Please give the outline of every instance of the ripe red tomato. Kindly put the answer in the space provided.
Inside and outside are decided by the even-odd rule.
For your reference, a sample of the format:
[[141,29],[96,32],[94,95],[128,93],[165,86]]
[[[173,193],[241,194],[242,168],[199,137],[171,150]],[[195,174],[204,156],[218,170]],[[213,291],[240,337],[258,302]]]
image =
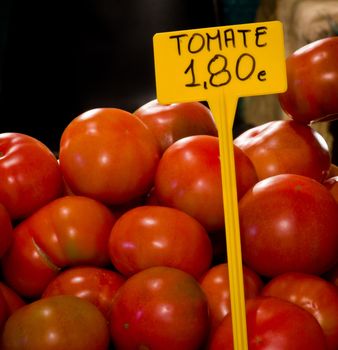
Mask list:
[[288,88],[286,92],[279,95],[280,104],[283,110],[295,120],[308,124],[312,121],[337,118],[338,110],[338,63],[337,59],[338,47],[338,37],[328,37],[312,42],[297,50],[287,57],[286,62],[286,70],[287,74]]
[[243,150],[252,162],[255,168],[259,179],[261,180],[268,177],[284,173],[289,173],[302,175],[311,177],[321,182],[328,176],[331,163],[329,149],[327,144],[323,137],[315,130],[309,126],[297,122],[292,120],[275,120],[252,128],[244,132],[235,139],[234,143]]
[[3,274],[7,283],[21,295],[32,297],[40,296],[48,283],[59,273],[61,268],[77,265],[88,264],[98,266],[106,266],[110,261],[108,247],[108,242],[111,229],[115,222],[115,218],[109,209],[101,203],[91,198],[80,196],[67,196],[56,199],[41,208],[28,218],[21,222],[13,231],[13,243],[4,256],[2,262]]
[[[219,144],[218,137],[207,135],[195,135],[178,140],[165,151],[159,163],[155,177],[155,195],[160,204],[182,210],[196,219],[210,232],[224,228],[224,217],[219,150]],[[240,196],[248,190],[257,180],[254,168],[250,162],[246,159],[246,155],[235,147],[234,153],[236,168],[237,191]]]
[[328,346],[328,350],[334,350],[338,349],[338,288],[322,278],[317,276],[303,273],[290,272],[278,276],[269,281],[264,287],[262,291],[262,295],[267,296],[274,296],[296,304],[311,313],[317,320],[321,326],[325,334]]
[[18,309],[25,305],[26,303],[17,293],[5,284],[2,282],[0,282],[0,334],[2,334],[3,328],[7,320],[11,315],[13,313]]
[[217,128],[210,109],[203,104],[199,102],[175,103],[167,105],[160,104],[157,100],[152,100],[138,108],[134,113],[140,119],[150,128],[155,135],[160,145],[162,154],[172,143],[187,136],[204,134],[207,135],[217,136]]
[[15,311],[26,304],[26,301],[18,294],[11,288],[4,283],[0,281],[0,293],[3,297],[5,301],[6,305],[7,314],[8,316],[12,314]]
[[0,203],[0,258],[4,255],[7,250],[12,242],[13,237],[12,236],[13,226],[11,218],[9,213],[7,209]]
[[30,136],[19,133],[2,133],[0,136],[0,171],[1,175],[0,190],[0,202],[5,206],[13,220],[18,220],[28,216],[41,207],[62,194],[63,190],[63,183],[61,171],[57,159],[50,149],[38,140]]
[[241,148],[234,144],[234,156],[236,175],[237,197],[239,201],[243,196],[252,186],[258,182],[258,177],[254,165],[250,159]]
[[158,145],[154,135],[142,121],[126,111],[114,108],[97,108],[86,112],[73,119],[65,128],[61,137],[59,157],[60,164],[64,178],[70,189],[74,194],[87,196],[98,200],[108,205],[115,205],[125,203],[147,193],[153,185],[153,179],[160,155]]
[[101,312],[91,303],[83,299],[73,296],[63,295],[48,298],[40,299],[24,306],[13,313],[6,322],[2,338],[2,345],[1,349],[6,350],[25,349],[27,350],[48,349],[59,350],[69,349],[76,350],[107,350],[109,345],[109,331],[107,323]]
[[208,306],[206,297],[197,281],[189,274],[179,269],[168,267],[151,267],[135,274],[129,278],[117,292],[113,300],[110,326],[111,336],[116,350],[137,349],[167,350],[180,349],[185,350],[200,349],[205,342],[208,332]]
[[201,224],[195,219],[184,212],[174,208],[155,206],[140,206],[128,211],[117,220],[112,229],[109,241],[109,250],[111,261],[117,270],[126,276],[129,276],[146,268],[160,265],[174,267],[178,268],[198,278],[210,268],[212,257],[212,246],[207,232]]
[[294,271],[317,274],[321,274],[333,267],[337,263],[338,255],[338,206],[333,197],[324,185],[310,178],[301,175],[289,174],[281,174],[263,180],[259,182],[243,196],[239,203],[239,215],[243,260],[246,264],[259,274],[272,277],[285,272]]
[[224,216],[221,178],[219,154],[219,143],[217,137],[206,135],[200,135],[183,138],[177,141],[165,151],[159,163],[155,178],[155,190],[157,199],[163,205],[176,208],[185,212],[196,219],[209,231],[213,231],[224,227]]
[[[208,301],[211,326],[211,330],[215,330],[225,316],[231,311],[230,300],[230,289],[229,284],[228,263],[220,263],[222,264],[215,265],[206,272],[200,280],[201,286],[207,297]],[[243,266],[243,277],[245,298],[251,298],[259,295],[263,286],[263,282],[259,275],[252,270],[245,266]]]
[[[326,340],[322,329],[317,321],[311,314],[300,307],[294,304],[279,298],[271,297],[257,297],[246,300],[246,309],[248,346],[250,350],[290,349],[295,350],[327,350]],[[222,321],[211,338],[208,350],[234,350],[231,317],[230,312]]]
[[53,279],[47,286],[42,295],[43,298],[59,295],[73,295],[86,300],[94,304],[102,313],[109,322],[110,319],[111,303],[116,292],[125,281],[125,278],[117,272],[105,268],[101,268],[93,266],[78,266],[74,267],[71,267],[62,272]]

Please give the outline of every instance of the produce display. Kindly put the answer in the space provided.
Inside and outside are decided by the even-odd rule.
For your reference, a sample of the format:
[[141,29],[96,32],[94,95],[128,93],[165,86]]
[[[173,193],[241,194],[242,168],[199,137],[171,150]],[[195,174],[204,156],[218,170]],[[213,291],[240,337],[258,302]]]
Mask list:
[[[193,350],[233,349],[229,282],[225,235],[225,219],[222,192],[217,129],[208,105],[198,102],[164,105],[153,99],[131,113],[116,107],[91,109],[73,118],[60,136],[60,148],[55,153],[34,137],[14,132],[0,134],[0,256],[1,260],[0,307],[1,349],[142,350],[172,349]],[[327,143],[311,123],[334,117],[338,112],[337,60],[324,61],[338,52],[337,38],[330,38],[310,45],[287,60],[289,91],[280,96],[281,105],[289,115],[288,119],[272,121],[245,131],[233,140],[242,252],[249,349],[304,350],[338,350],[338,179]],[[322,72],[327,68],[331,87],[312,90],[311,75],[303,70]],[[317,66],[322,58],[321,71]],[[303,95],[303,87],[310,89]]]

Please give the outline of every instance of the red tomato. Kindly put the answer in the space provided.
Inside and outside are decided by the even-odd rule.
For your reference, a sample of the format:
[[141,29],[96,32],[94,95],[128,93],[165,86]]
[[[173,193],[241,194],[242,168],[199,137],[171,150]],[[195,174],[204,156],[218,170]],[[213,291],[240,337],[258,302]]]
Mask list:
[[206,297],[198,283],[192,276],[178,269],[169,267],[151,267],[135,274],[129,278],[117,292],[112,304],[112,315],[110,325],[111,336],[116,350],[141,349],[164,350],[183,349],[181,350],[200,349],[206,339],[208,331],[208,306]]
[[[155,178],[155,191],[158,201],[163,205],[180,209],[198,220],[209,232],[218,230],[224,228],[224,215],[221,176],[219,153],[219,145],[218,138],[214,136],[204,135],[195,135],[178,140],[165,151],[159,163]],[[234,154],[236,166],[237,191],[240,196],[246,192],[257,180],[254,168],[246,158],[245,154],[235,148]]]
[[286,92],[279,95],[279,99],[282,109],[295,120],[308,124],[312,121],[327,119],[336,119],[338,112],[338,62],[337,58],[338,48],[338,37],[328,37],[312,42],[297,50],[287,57],[286,61],[286,65],[288,88]]
[[172,143],[187,136],[204,134],[207,135],[217,136],[217,129],[211,112],[209,108],[199,102],[175,103],[167,105],[160,104],[156,99],[148,102],[137,109],[134,114],[144,122],[155,135],[160,145],[162,154]]
[[6,308],[8,316],[12,314],[15,311],[26,304],[26,301],[18,294],[11,288],[4,283],[0,281],[0,293],[3,297],[5,301],[6,305]]
[[13,227],[11,218],[9,213],[7,209],[0,203],[0,258],[4,255],[7,250],[12,242],[13,237],[12,236]]
[[48,284],[42,295],[43,298],[59,295],[73,295],[87,300],[94,304],[102,313],[109,322],[110,318],[110,313],[112,300],[116,292],[124,282],[125,278],[117,272],[103,268],[91,266],[80,266],[69,268],[58,275]]
[[9,212],[12,219],[21,219],[28,216],[41,207],[57,197],[61,196],[63,189],[63,182],[61,172],[57,159],[50,149],[38,140],[25,134],[15,133],[2,133],[0,136],[0,171],[1,175],[0,192],[0,201],[6,208]]
[[97,108],[86,112],[73,119],[66,127],[61,137],[59,157],[60,164],[64,178],[70,189],[74,194],[87,196],[96,199],[109,205],[115,205],[127,202],[147,193],[153,185],[153,179],[160,155],[158,145],[154,136],[144,123],[127,111],[113,108]]
[[140,206],[128,211],[118,219],[112,229],[109,241],[109,251],[112,264],[124,275],[129,276],[146,268],[160,265],[178,268],[198,278],[210,268],[212,257],[212,246],[207,232],[204,228],[198,221],[187,214],[177,209],[158,206]]
[[[215,265],[206,272],[200,280],[201,286],[207,297],[208,301],[211,326],[211,330],[215,330],[225,316],[231,311],[228,267],[228,263],[220,263],[222,264]],[[252,298],[259,295],[263,286],[263,282],[259,275],[245,266],[243,266],[243,280],[244,284],[245,298]]]
[[239,203],[239,214],[243,261],[259,274],[272,277],[285,272],[294,271],[317,274],[323,273],[334,266],[337,262],[338,256],[338,206],[333,197],[325,186],[310,178],[304,176],[292,174],[281,174],[262,180],[246,193]]
[[338,204],[338,175],[335,176],[331,177],[324,180],[323,184],[331,193],[335,199]]
[[7,320],[10,316],[13,313],[18,309],[25,305],[26,304],[25,302],[17,293],[2,282],[0,282],[0,334],[2,334],[3,328]]
[[2,338],[2,345],[1,349],[6,350],[24,349],[31,350],[44,349],[63,350],[68,349],[77,350],[107,350],[109,345],[109,330],[105,319],[102,314],[94,305],[87,301],[77,297],[63,295],[38,300],[24,306],[13,313],[6,322]]
[[311,313],[317,320],[321,326],[325,334],[328,346],[328,350],[334,350],[338,349],[338,288],[320,277],[302,273],[290,272],[276,277],[269,281],[264,287],[262,291],[262,295],[267,296],[272,296],[280,298],[296,304]]
[[261,180],[265,178],[283,173],[292,173],[311,177],[321,182],[327,177],[331,163],[329,149],[327,144],[323,137],[315,130],[309,126],[297,122],[292,120],[276,120],[252,128],[244,132],[235,139],[234,143],[243,150],[252,162],[255,168],[259,179]]
[[13,231],[14,240],[12,245],[3,258],[2,265],[3,272],[6,282],[21,295],[32,297],[38,296],[42,293],[46,286],[60,271],[63,267],[86,264],[98,266],[104,266],[110,262],[108,248],[108,242],[111,229],[115,222],[115,218],[109,209],[101,203],[91,198],[79,196],[67,196],[56,199],[38,210],[31,216],[19,224]]
[[[284,350],[288,349],[297,350],[327,350],[326,340],[322,329],[317,321],[311,314],[300,307],[294,304],[278,298],[272,297],[257,297],[247,300],[246,305],[247,328],[248,346],[250,350],[268,350],[273,349]],[[231,314],[229,313],[222,321],[216,330],[211,339],[208,350],[234,350],[232,329]]]
[[236,174],[237,196],[238,200],[242,198],[245,193],[255,184],[258,182],[258,177],[254,165],[250,159],[245,153],[242,149],[235,145],[234,146],[234,157]]

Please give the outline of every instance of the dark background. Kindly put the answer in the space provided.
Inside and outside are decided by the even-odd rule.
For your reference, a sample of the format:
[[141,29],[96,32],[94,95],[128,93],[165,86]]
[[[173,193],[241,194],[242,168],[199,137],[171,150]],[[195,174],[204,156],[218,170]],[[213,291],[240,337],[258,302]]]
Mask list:
[[198,28],[224,24],[243,23],[254,20],[255,12],[258,1],[252,0],[223,1],[201,0],[89,0],[78,1],[66,0],[53,1],[1,0],[0,10],[1,36],[0,67],[0,132],[14,131],[26,133],[39,139],[57,152],[61,134],[66,125],[76,116],[89,109],[99,107],[116,107],[132,112],[138,107],[156,97],[153,56],[152,37],[157,32]]

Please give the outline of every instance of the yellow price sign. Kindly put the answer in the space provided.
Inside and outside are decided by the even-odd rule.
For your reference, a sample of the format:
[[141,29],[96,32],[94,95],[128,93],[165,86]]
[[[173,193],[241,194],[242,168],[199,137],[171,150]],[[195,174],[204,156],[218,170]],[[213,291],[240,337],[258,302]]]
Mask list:
[[154,46],[157,93],[158,100],[163,103],[169,103],[173,101],[185,101],[208,100],[210,95],[221,88],[238,97],[281,92],[286,90],[284,46],[282,24],[278,21],[255,23],[231,26],[205,28],[201,29],[161,33],[155,34],[153,42]]
[[234,349],[243,350],[248,349],[240,236],[235,166],[234,161],[232,129],[239,97],[279,93],[284,92],[287,88],[284,43],[282,23],[278,21],[263,22],[159,33],[155,34],[153,39],[157,97],[158,101],[163,104],[178,102],[201,101],[207,101],[214,117],[218,130],[219,140],[223,198],[225,219],[226,241],[229,273],[230,295],[234,345]]

